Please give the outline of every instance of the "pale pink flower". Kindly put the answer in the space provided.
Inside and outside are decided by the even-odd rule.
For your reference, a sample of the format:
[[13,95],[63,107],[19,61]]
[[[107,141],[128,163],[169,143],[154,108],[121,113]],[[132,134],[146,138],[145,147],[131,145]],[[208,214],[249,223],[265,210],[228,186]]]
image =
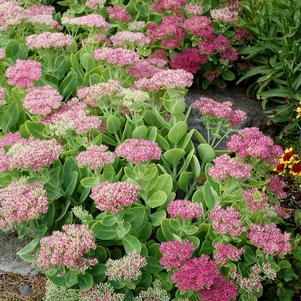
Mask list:
[[254,188],[250,189],[246,189],[244,192],[245,201],[250,210],[254,212],[267,208],[268,202],[268,201],[267,197],[264,192],[261,192]]
[[213,285],[215,280],[220,274],[217,266],[214,261],[213,261],[206,255],[201,255],[200,257],[189,259],[170,277],[176,284],[178,288],[182,291],[192,290],[195,291],[199,291],[202,289],[209,287]]
[[51,15],[55,12],[55,8],[51,6],[45,5],[31,5],[26,9],[28,16],[39,15]]
[[99,210],[109,212],[114,214],[118,213],[123,210],[124,207],[129,206],[136,203],[137,201],[140,188],[139,185],[127,182],[123,182],[109,183],[108,181],[104,181],[99,184],[93,188],[92,187],[92,192],[90,196],[95,202],[96,206]]
[[49,140],[42,140],[35,138],[31,137],[27,139],[23,139],[12,145],[7,154],[11,163],[10,169],[23,169],[40,170],[48,166],[58,159],[59,156],[63,149],[61,145],[59,145],[55,139]]
[[97,60],[102,60],[106,61],[111,64],[115,64],[119,66],[130,65],[131,65],[139,61],[140,57],[138,53],[132,50],[121,48],[112,48],[105,47],[97,49],[94,52],[94,58]]
[[176,240],[172,241],[166,242],[161,243],[160,247],[160,251],[162,255],[160,262],[167,270],[170,270],[177,267],[181,267],[187,260],[191,258],[195,248],[191,242],[187,241],[183,241],[183,242]]
[[145,21],[134,21],[128,24],[128,29],[131,31],[144,31],[144,28],[146,24]]
[[117,147],[116,150],[116,154],[130,162],[138,164],[144,162],[152,160],[159,160],[161,156],[161,148],[156,142],[144,139],[128,139]]
[[105,21],[105,20],[101,15],[95,14],[90,14],[82,16],[70,18],[72,17],[62,17],[61,21],[63,25],[72,26],[77,26],[84,27],[101,29],[104,32],[108,31],[111,27],[111,25]]
[[173,218],[178,217],[183,220],[186,220],[200,217],[203,213],[201,208],[199,204],[197,203],[192,203],[191,201],[187,200],[174,200],[176,201],[171,201],[168,205],[167,211],[169,215]]
[[141,32],[119,31],[121,32],[118,32],[110,38],[114,46],[118,46],[123,47],[129,45],[139,46],[140,47],[145,46],[150,43],[150,40]]
[[57,22],[59,21],[54,20],[52,15],[48,15],[43,14],[39,15],[32,15],[27,17],[27,21],[35,25],[36,24],[40,24],[48,26],[52,27],[50,28],[52,29],[60,29],[61,25]]
[[59,108],[63,99],[59,92],[51,86],[47,85],[47,86],[34,87],[27,89],[27,94],[23,101],[24,108],[28,110],[32,114],[42,115],[44,116],[50,114],[54,110]]
[[79,165],[88,167],[91,169],[97,169],[102,168],[106,165],[114,162],[115,158],[115,153],[108,151],[108,147],[105,145],[99,145],[101,146],[93,145],[89,145],[86,151],[83,151],[79,153],[76,157],[76,159]]
[[124,296],[123,294],[115,293],[114,289],[109,283],[105,282],[100,282],[97,286],[90,289],[86,291],[81,291],[80,294],[81,301],[124,301]]
[[147,263],[147,261],[144,257],[139,254],[135,252],[132,252],[120,259],[116,260],[108,259],[105,265],[106,267],[105,273],[110,281],[118,281],[122,280],[127,281],[136,280],[142,275],[141,270]]
[[4,105],[5,97],[5,89],[2,87],[0,87],[0,107]]
[[240,212],[235,210],[233,207],[229,206],[225,209],[221,208],[221,206],[220,205],[216,205],[216,207],[209,213],[209,217],[212,224],[214,230],[222,234],[227,234],[233,236],[240,236],[246,230],[240,218],[241,218],[241,214]]
[[86,0],[85,3],[86,6],[92,9],[94,9],[103,8],[106,1],[104,0]]
[[45,270],[52,268],[56,268],[65,267],[71,270],[78,270],[85,271],[92,265],[97,264],[97,259],[93,258],[86,258],[87,254],[90,249],[95,249],[96,245],[93,233],[89,230],[88,225],[63,225],[63,231],[54,231],[51,236],[43,237],[40,242],[41,246],[37,260],[37,265]]
[[166,10],[176,11],[180,8],[185,4],[186,0],[155,0],[154,5],[153,3],[152,9],[157,12],[162,13]]
[[290,211],[293,211],[286,208],[282,207],[280,203],[276,203],[274,207],[275,210],[277,214],[281,217],[285,219],[287,219],[291,217],[292,212]]
[[234,246],[230,244],[215,243],[214,246],[216,249],[216,251],[214,255],[214,258],[216,262],[222,265],[226,265],[229,261],[238,261],[245,250],[242,248],[237,248]]
[[5,50],[2,48],[0,48],[0,59],[6,58],[5,57]]
[[162,39],[160,43],[160,46],[165,48],[172,49],[179,47],[183,46],[182,45],[182,42],[177,38],[171,38],[169,39]]
[[261,225],[255,224],[251,224],[249,228],[250,230],[248,237],[250,240],[250,242],[258,248],[263,250],[267,254],[277,254],[281,256],[286,254],[290,252],[292,248],[292,246],[290,242],[291,238],[291,234],[287,232],[282,233],[280,229],[273,223],[269,224]]
[[8,156],[3,148],[0,148],[0,172],[2,172],[9,171],[10,169],[10,160]]
[[279,176],[275,175],[273,175],[270,180],[268,184],[268,186],[278,198],[283,199],[287,197],[287,193],[283,190],[287,187],[287,185]]
[[18,132],[14,133],[11,132],[7,133],[3,136],[0,139],[0,148],[5,147],[10,147],[17,142],[23,139],[19,133]]
[[214,9],[210,10],[210,13],[213,19],[223,22],[224,23],[228,23],[226,22],[232,23],[236,22],[238,19],[238,11],[231,9],[228,7],[222,7],[224,8]]
[[187,14],[196,15],[202,15],[203,13],[203,6],[199,4],[197,4],[187,3],[184,7],[185,10]]
[[202,16],[193,16],[193,17],[186,19],[182,25],[182,27],[192,33],[196,36],[209,37],[212,35],[213,31],[213,26],[211,21],[208,17]]
[[226,154],[220,156],[213,160],[214,164],[214,166],[210,167],[208,171],[210,176],[220,181],[222,181],[230,177],[240,180],[244,180],[250,177],[251,175],[252,166],[249,164],[244,163],[239,160],[240,159],[232,158]]
[[72,36],[63,34],[64,33],[56,32],[42,32],[44,33],[31,35],[26,38],[26,44],[28,48],[33,49],[44,49],[62,47],[66,47],[71,45],[73,40]]
[[127,69],[128,74],[129,74],[137,79],[146,78],[150,78],[156,73],[160,71],[162,69],[157,67],[152,64],[150,60],[145,60],[143,61],[139,61],[132,66]]
[[1,19],[0,27],[0,31],[3,31],[9,29],[10,27],[19,25],[20,23],[26,19],[27,15],[26,10],[15,2],[16,1],[1,1],[0,6],[0,21]]
[[131,15],[130,15],[124,6],[116,6],[114,7],[108,7],[107,11],[109,15],[109,18],[113,20],[124,21],[122,22],[127,22],[132,19]]
[[11,183],[6,187],[0,189],[0,197],[1,201],[0,210],[0,228],[7,228],[11,229],[14,224],[18,224],[24,221],[32,220],[38,218],[42,214],[46,213],[48,209],[48,202],[47,195],[46,191],[41,183],[27,183],[22,177],[21,179]]
[[14,85],[20,88],[26,88],[31,87],[33,86],[35,81],[39,80],[42,74],[42,67],[41,63],[36,61],[30,60],[21,60],[19,58],[14,66],[10,66],[6,71],[6,77],[8,78],[8,82],[10,85]]

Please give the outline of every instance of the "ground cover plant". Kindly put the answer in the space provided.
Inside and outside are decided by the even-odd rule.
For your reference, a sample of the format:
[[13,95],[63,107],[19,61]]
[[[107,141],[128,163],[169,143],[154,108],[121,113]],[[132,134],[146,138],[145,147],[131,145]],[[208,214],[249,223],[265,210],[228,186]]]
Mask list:
[[[286,226],[293,217],[299,222],[299,211],[284,208],[281,201],[287,197],[286,185],[280,176],[286,171],[298,177],[300,173],[300,158],[291,150],[285,151],[257,128],[237,128],[246,118],[245,112],[233,109],[230,101],[221,103],[209,97],[200,97],[189,108],[185,104],[185,96],[200,66],[205,77],[203,87],[211,82],[204,73],[215,72],[227,81],[227,75],[233,79],[231,57],[237,58],[237,52],[233,46],[233,24],[240,10],[236,2],[217,4],[213,2],[187,3],[183,12],[185,1],[129,1],[126,5],[121,1],[59,1],[62,10],[36,2],[7,0],[0,4],[1,26],[1,48],[0,139],[0,229],[17,231],[20,238],[30,237],[32,241],[17,253],[25,260],[31,262],[47,275],[46,300],[133,300],[183,300],[258,300],[262,295],[266,284],[275,293],[270,300],[292,300],[300,291],[299,277],[301,249],[299,231]],[[188,128],[188,120],[191,110],[197,110],[207,134]],[[217,150],[226,138],[227,150]],[[207,45],[214,45],[212,52],[201,50]],[[223,45],[213,43],[217,38]]]

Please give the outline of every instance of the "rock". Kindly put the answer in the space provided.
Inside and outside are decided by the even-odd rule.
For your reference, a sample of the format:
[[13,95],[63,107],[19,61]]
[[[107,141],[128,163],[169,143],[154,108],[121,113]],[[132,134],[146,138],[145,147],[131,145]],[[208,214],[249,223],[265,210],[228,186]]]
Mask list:
[[39,272],[32,267],[30,263],[23,261],[16,253],[26,245],[29,241],[22,241],[17,238],[13,233],[6,234],[0,231],[0,273],[10,272],[23,274],[21,275],[26,276],[33,276],[38,274]]
[[[239,88],[223,89],[215,87],[217,88],[211,88],[207,90],[191,89],[186,96],[185,100],[188,107],[196,100],[200,97],[212,97],[214,100],[222,102],[225,101],[232,101],[234,109],[239,109],[243,111],[247,114],[247,118],[245,122],[241,124],[239,128],[251,127],[257,127],[261,130],[266,134],[272,134],[272,129],[267,126],[267,122],[268,120],[263,111],[260,102],[247,96],[244,91]],[[195,110],[193,108],[189,118],[188,123],[190,129],[196,129],[201,132],[205,139],[207,135],[206,132],[207,132],[205,127],[200,120],[200,114]],[[225,149],[225,145],[226,141],[225,141],[219,145],[218,149]]]
[[21,286],[19,290],[21,296],[28,296],[32,295],[33,291],[31,287],[27,285],[23,285],[25,286]]

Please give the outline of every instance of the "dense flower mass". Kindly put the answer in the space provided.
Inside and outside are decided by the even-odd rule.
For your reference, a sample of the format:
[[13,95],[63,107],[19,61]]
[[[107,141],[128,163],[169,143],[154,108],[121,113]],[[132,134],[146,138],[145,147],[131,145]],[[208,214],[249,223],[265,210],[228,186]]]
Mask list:
[[138,196],[140,187],[136,184],[126,182],[122,182],[110,183],[106,181],[102,182],[92,189],[91,198],[96,202],[96,206],[99,210],[109,212],[114,214],[122,211],[124,207],[129,206],[136,203]]
[[277,254],[281,256],[286,254],[290,252],[292,248],[290,241],[291,237],[290,233],[282,233],[280,229],[276,225],[272,223],[272,224],[261,225],[255,224],[250,225],[250,231],[248,237],[253,245],[261,249],[268,254]]
[[18,132],[14,133],[8,132],[10,133],[7,133],[3,136],[0,139],[0,148],[6,147],[10,147],[11,146],[17,142],[23,139],[19,133]]
[[264,192],[261,192],[254,188],[250,189],[248,189],[244,191],[244,195],[246,203],[250,210],[254,212],[266,208],[268,204],[268,200],[267,197]]
[[73,41],[72,36],[63,34],[64,33],[56,32],[42,32],[44,33],[31,35],[26,38],[26,44],[28,48],[33,49],[44,49],[62,47],[66,47],[71,45],[72,41]]
[[16,26],[26,19],[27,15],[26,10],[22,7],[15,2],[17,1],[1,1],[0,6],[0,17],[1,15],[0,31],[4,31],[14,26]]
[[268,186],[275,194],[278,198],[285,198],[287,197],[287,193],[283,190],[287,187],[287,185],[279,176],[275,175],[273,176],[272,176],[268,184]]
[[237,126],[241,124],[246,118],[246,113],[240,110],[234,110],[232,107],[232,102],[229,101],[221,102],[216,101],[211,98],[205,97],[200,97],[198,100],[194,101],[192,107],[200,112],[209,116],[220,118],[223,118],[229,121],[233,126]]
[[254,127],[250,128],[246,128],[239,130],[238,134],[232,135],[230,139],[227,143],[227,148],[230,150],[235,151],[237,156],[241,158],[245,158],[248,156],[255,158],[259,158],[268,162],[272,164],[277,165],[279,159],[283,152],[281,147],[275,144],[271,137],[265,135],[257,128]]
[[10,161],[10,169],[21,169],[40,170],[43,168],[48,166],[56,160],[57,160],[60,154],[63,150],[62,146],[54,139],[50,140],[38,140],[40,139],[30,137],[30,138],[21,140],[16,143],[11,147],[7,153]]
[[231,158],[229,155],[225,154],[220,156],[213,160],[214,164],[214,166],[210,167],[208,171],[210,176],[211,176],[220,181],[224,180],[230,177],[234,178],[240,180],[238,179],[244,180],[250,177],[252,166],[249,164],[244,163],[238,160],[239,159]]
[[227,244],[217,243],[213,246],[216,248],[216,253],[214,254],[214,258],[217,263],[224,265],[228,263],[230,261],[235,261],[239,260],[239,259],[244,252],[244,249],[242,248],[237,248],[234,246],[230,244]]
[[34,87],[27,89],[27,95],[23,101],[23,105],[30,113],[35,114],[42,115],[44,116],[50,114],[54,110],[59,108],[63,99],[63,98],[52,86],[46,85],[48,86]]
[[140,32],[136,32],[120,31],[110,38],[114,46],[118,46],[123,47],[127,45],[144,46],[148,44],[149,44],[150,40],[144,34]]
[[[153,287],[149,287],[146,291],[141,291],[138,296],[135,297],[134,301],[170,301],[170,298],[166,290],[162,289],[161,287],[162,285],[160,281],[159,280],[155,280],[153,283]],[[185,300],[180,300],[183,301],[187,301]]]
[[90,230],[89,230],[87,225],[63,225],[63,231],[54,231],[51,236],[47,236],[41,239],[40,243],[41,245],[37,261],[38,266],[45,270],[53,268],[65,267],[72,270],[81,270],[83,271],[89,268],[89,266],[97,264],[97,259],[93,258],[87,258],[86,255],[90,249],[95,249],[96,247],[94,236]]
[[171,278],[176,284],[178,288],[182,291],[192,290],[196,291],[200,291],[200,290],[211,286],[219,275],[219,271],[217,265],[206,255],[202,255],[199,257],[190,259],[185,262],[171,277]]
[[113,7],[108,7],[107,11],[109,15],[109,18],[113,20],[124,21],[122,22],[127,22],[132,19],[131,15],[129,15],[129,14],[124,6],[117,6]]
[[[146,78],[151,78],[155,73],[159,72],[162,68],[158,66],[150,59],[147,60],[139,61],[132,66],[129,67],[127,71],[129,74],[137,79]],[[166,61],[162,60],[164,64],[163,67],[166,63]],[[161,59],[157,59],[157,61],[159,60]]]
[[184,7],[185,10],[187,14],[196,15],[202,15],[203,13],[203,6],[199,4],[197,4],[187,3]]
[[0,148],[0,172],[2,172],[9,171],[10,167],[10,162],[9,158],[4,150],[5,149]]
[[17,180],[6,187],[0,189],[0,197],[1,201],[0,210],[0,228],[12,228],[14,224],[18,224],[24,221],[28,221],[37,218],[42,214],[46,213],[48,209],[48,203],[47,194],[43,187],[43,185],[39,183],[27,183],[24,179]]
[[157,12],[162,13],[166,10],[176,11],[185,4],[186,0],[155,0],[152,9]]
[[94,53],[94,56],[96,60],[102,60],[106,61],[111,64],[115,64],[119,66],[130,65],[131,65],[139,61],[140,57],[138,53],[132,50],[121,48],[112,48],[105,47],[97,49],[96,49]]
[[233,208],[234,207],[229,206],[225,209],[224,209],[220,207],[222,206],[218,205],[209,213],[209,217],[213,227],[213,229],[222,234],[227,234],[233,236],[240,236],[246,230],[241,219],[241,213]]
[[168,205],[167,211],[169,215],[173,218],[178,217],[183,220],[194,219],[192,218],[197,218],[202,215],[202,210],[199,204],[197,203],[192,203],[191,201],[187,200],[174,200],[176,201],[171,201]]
[[99,145],[101,146],[93,145],[89,145],[86,151],[82,151],[77,155],[76,159],[80,166],[85,166],[94,169],[102,168],[106,165],[112,163],[115,159],[115,154],[112,152],[108,151],[108,147],[105,145]]
[[160,247],[160,251],[162,255],[161,260],[160,258],[160,263],[168,270],[178,267],[181,267],[187,260],[191,258],[195,248],[191,242],[187,241],[183,241],[183,242],[176,240],[172,241],[166,242],[161,243]]
[[40,79],[42,73],[41,68],[42,70],[42,66],[39,62],[31,60],[22,60],[18,59],[15,65],[8,68],[5,73],[7,78],[8,78],[8,82],[10,85],[14,85],[20,88],[26,88],[34,86],[34,82]]
[[86,15],[79,17],[75,17],[71,18],[69,17],[63,16],[61,21],[63,25],[72,26],[88,27],[101,29],[104,32],[108,31],[111,27],[111,25],[105,21],[105,19],[101,16],[97,14],[88,14],[90,15]]
[[190,18],[185,20],[183,24],[183,28],[187,30],[196,36],[210,37],[213,32],[214,28],[213,28],[211,20],[208,17],[204,16],[194,16]]
[[85,3],[86,6],[92,9],[102,8],[104,6],[105,2],[105,0],[86,0]]
[[114,288],[108,283],[104,282],[100,282],[97,286],[90,289],[86,291],[81,291],[80,294],[81,301],[124,301],[124,294],[115,293]]
[[136,280],[142,275],[141,270],[147,263],[147,261],[144,257],[139,254],[135,252],[132,252],[122,258],[118,260],[116,260],[108,259],[106,263],[106,270],[105,272],[109,280],[115,280],[113,281],[123,280],[127,281]]
[[130,162],[138,164],[144,162],[152,160],[159,160],[161,156],[161,148],[156,142],[144,139],[128,139],[117,147],[116,150],[116,154]]
[[224,23],[228,22],[233,23],[231,22],[236,22],[238,19],[238,11],[235,10],[230,8],[231,7],[222,7],[224,8],[216,9],[212,9],[210,12],[213,19],[218,20]]

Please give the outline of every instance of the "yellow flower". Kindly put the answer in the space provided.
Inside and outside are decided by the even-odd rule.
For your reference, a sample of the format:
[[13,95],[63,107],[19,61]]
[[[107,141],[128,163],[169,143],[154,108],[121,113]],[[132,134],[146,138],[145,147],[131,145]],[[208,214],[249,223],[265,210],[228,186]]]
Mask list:
[[301,100],[299,104],[299,105],[296,110],[297,114],[297,118],[296,116],[297,120],[299,118],[301,118]]

